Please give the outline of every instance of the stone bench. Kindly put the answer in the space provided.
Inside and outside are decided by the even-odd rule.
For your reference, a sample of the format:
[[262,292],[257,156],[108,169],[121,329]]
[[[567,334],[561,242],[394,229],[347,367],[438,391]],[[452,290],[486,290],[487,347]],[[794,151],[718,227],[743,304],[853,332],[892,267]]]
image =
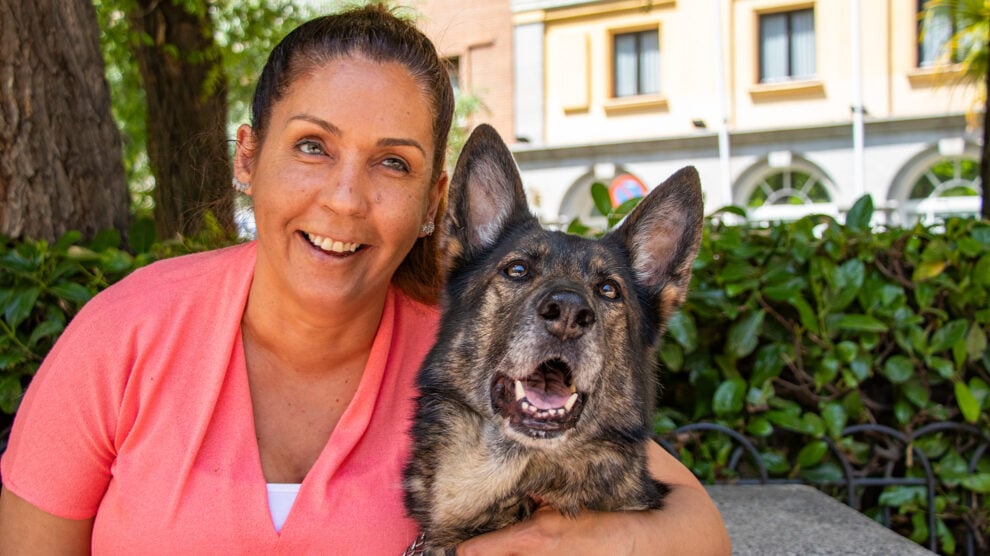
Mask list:
[[775,484],[771,485],[712,485],[707,488],[720,511],[726,524],[733,546],[733,554],[741,556],[826,555],[865,555],[888,556],[932,555],[931,551],[901,536],[861,513],[810,486],[797,484]]

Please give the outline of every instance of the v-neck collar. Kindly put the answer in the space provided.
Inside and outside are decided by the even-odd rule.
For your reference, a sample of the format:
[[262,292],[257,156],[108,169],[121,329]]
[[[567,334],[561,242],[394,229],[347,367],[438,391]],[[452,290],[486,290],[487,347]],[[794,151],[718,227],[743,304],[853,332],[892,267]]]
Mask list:
[[280,539],[293,532],[294,516],[300,512],[317,511],[322,499],[318,492],[319,486],[329,484],[345,463],[348,457],[357,447],[370,425],[378,397],[381,390],[393,335],[395,312],[395,294],[391,286],[387,294],[382,314],[369,356],[354,396],[342,414],[327,443],[302,482],[298,493],[280,531],[276,533],[268,504],[267,485],[261,465],[260,454],[254,422],[242,335],[237,333],[235,351],[238,370],[240,395],[247,410],[246,426],[250,427],[250,434],[243,437],[252,444],[251,449],[256,487],[261,494],[259,506],[264,511],[266,526]]

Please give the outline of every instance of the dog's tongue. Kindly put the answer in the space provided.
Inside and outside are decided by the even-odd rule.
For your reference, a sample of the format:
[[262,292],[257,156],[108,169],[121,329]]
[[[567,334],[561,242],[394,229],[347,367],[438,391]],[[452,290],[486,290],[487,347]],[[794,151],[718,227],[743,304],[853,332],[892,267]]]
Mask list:
[[569,386],[566,382],[563,373],[557,370],[544,368],[541,372],[535,372],[523,381],[523,385],[526,397],[532,405],[540,409],[550,409],[563,407],[571,393]]

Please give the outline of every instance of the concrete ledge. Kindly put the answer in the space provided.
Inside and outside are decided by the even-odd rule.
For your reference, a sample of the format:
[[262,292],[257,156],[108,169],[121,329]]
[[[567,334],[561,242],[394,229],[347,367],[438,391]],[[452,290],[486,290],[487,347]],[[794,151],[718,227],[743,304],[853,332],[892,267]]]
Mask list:
[[897,534],[852,508],[809,486],[803,485],[714,485],[707,488],[723,516],[733,545],[733,554],[746,556],[821,555],[867,555],[886,556],[894,554],[901,556],[932,555],[931,551]]

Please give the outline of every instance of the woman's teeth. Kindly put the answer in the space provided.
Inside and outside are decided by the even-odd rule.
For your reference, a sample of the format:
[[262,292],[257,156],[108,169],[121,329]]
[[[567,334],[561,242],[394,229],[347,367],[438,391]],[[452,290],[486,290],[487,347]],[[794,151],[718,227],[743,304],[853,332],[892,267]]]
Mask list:
[[347,243],[312,234],[306,234],[308,240],[315,246],[325,251],[337,253],[353,253],[362,245],[358,243]]

